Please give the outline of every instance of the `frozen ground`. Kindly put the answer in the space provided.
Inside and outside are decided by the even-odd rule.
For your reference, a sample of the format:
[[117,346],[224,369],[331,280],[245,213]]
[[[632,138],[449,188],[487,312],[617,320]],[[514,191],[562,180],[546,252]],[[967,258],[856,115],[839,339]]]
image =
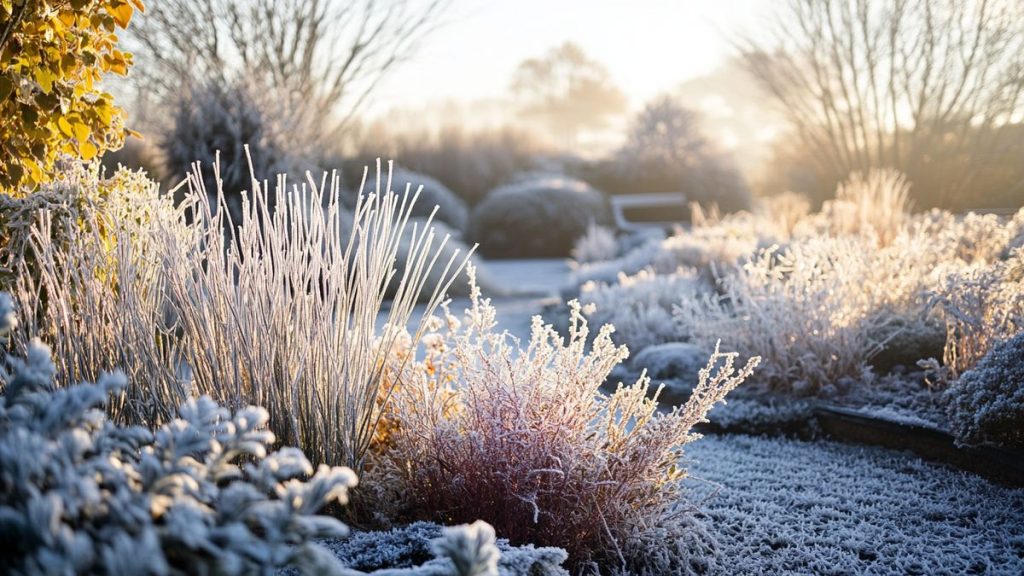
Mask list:
[[908,453],[822,441],[812,442],[733,435],[708,436],[687,447],[693,497],[707,515],[704,519],[719,548],[715,572],[726,574],[796,573],[801,574],[1024,574],[1024,490],[996,486],[974,475],[927,463]]
[[[529,338],[531,317],[539,313],[545,305],[558,302],[558,294],[568,280],[570,272],[567,259],[536,259],[532,260],[485,260],[486,271],[489,283],[494,286],[494,290],[482,290],[484,297],[491,298],[496,310],[499,327],[526,342]],[[470,304],[468,298],[457,298],[452,300],[451,311],[459,316]],[[383,315],[378,318],[378,325],[384,321]],[[423,313],[422,305],[417,308],[418,313]],[[418,314],[412,321],[418,321]],[[465,282],[462,278],[456,282]]]

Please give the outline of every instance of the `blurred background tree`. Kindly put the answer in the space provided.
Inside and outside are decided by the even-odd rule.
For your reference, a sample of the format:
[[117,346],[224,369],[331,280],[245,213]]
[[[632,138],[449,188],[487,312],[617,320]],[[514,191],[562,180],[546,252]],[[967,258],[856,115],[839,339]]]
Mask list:
[[977,207],[1019,205],[1024,197],[1024,146],[1020,127],[1024,90],[1024,5],[1018,0],[918,0],[852,0],[848,2],[788,0],[768,34],[746,36],[738,42],[746,66],[783,112],[792,127],[792,140],[776,160],[795,159],[803,168],[794,172],[800,184],[820,201],[834,194],[835,184],[854,171],[890,166],[906,174],[913,184],[912,194],[919,207],[941,206],[956,209]]
[[515,70],[511,84],[511,91],[523,115],[550,130],[563,145],[570,149],[576,145],[582,131],[605,129],[611,118],[627,111],[627,99],[620,89],[614,85],[606,68],[601,64],[587,57],[578,45],[568,42],[553,48],[541,57],[524,60]]
[[436,26],[448,0],[366,0],[355,2],[327,0],[163,0],[149,10],[132,29],[127,41],[138,48],[141,73],[134,76],[132,87],[141,99],[135,106],[143,126],[149,129],[161,121],[159,111],[174,107],[177,100],[190,97],[190,91],[205,89],[211,84],[245,83],[251,96],[259,95],[260,105],[273,108],[264,114],[279,125],[278,132],[289,134],[295,143],[320,152],[337,140],[367,100],[381,79],[397,64],[410,56],[424,37]]
[[684,106],[673,96],[663,95],[651,101],[632,119],[626,132],[625,142],[607,158],[581,166],[582,177],[604,191],[614,194],[629,194],[659,192],[678,192],[684,194],[688,202],[694,202],[706,207],[716,206],[727,213],[750,208],[751,196],[749,187],[730,155],[723,153],[703,132],[698,113]]

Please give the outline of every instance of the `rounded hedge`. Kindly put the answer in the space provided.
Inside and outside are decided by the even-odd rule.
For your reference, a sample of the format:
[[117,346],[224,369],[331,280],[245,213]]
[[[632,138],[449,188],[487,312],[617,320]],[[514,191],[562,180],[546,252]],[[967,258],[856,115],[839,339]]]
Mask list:
[[967,445],[993,444],[1024,449],[1024,332],[994,346],[975,367],[965,372],[945,393],[949,423],[958,443]]
[[[427,175],[395,166],[391,173],[391,189],[399,194],[403,194],[407,185],[411,185],[410,193],[415,193],[418,187],[423,186],[410,215],[414,217],[428,218],[436,205],[438,209],[434,218],[435,222],[443,222],[460,236],[466,232],[469,216],[469,210],[465,202],[450,189],[438,180]],[[376,177],[368,177],[364,189],[365,193],[376,189]]]
[[512,183],[492,190],[472,212],[469,233],[471,239],[479,243],[481,252],[488,257],[511,258],[569,257],[576,241],[585,234],[589,224],[609,224],[609,211],[604,195],[584,182],[563,176],[545,176]]

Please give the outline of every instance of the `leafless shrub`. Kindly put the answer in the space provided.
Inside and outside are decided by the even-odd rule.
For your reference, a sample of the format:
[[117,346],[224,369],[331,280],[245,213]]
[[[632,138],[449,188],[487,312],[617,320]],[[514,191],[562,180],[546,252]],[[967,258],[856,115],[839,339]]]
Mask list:
[[387,72],[411,55],[435,25],[447,1],[371,0],[355,3],[332,0],[226,0],[213,3],[201,0],[164,0],[147,7],[128,30],[127,44],[140,62],[132,81],[141,92],[163,104],[173,100],[182,88],[189,88],[196,77],[227,85],[245,75],[257,90],[272,93],[296,131],[317,144],[326,144],[338,136]]
[[[750,375],[758,360],[753,358],[740,371],[734,368],[735,354],[713,354],[689,403],[666,414],[658,413],[656,401],[648,398],[649,378],[605,396],[598,389],[614,366],[627,356],[626,350],[611,343],[612,326],[603,326],[587,354],[588,327],[578,304],[573,303],[569,339],[565,341],[535,317],[531,340],[524,349],[495,330],[495,310],[474,291],[473,304],[461,322],[449,315],[446,329],[426,339],[425,359],[409,372],[395,392],[387,418],[392,424],[388,438],[380,446],[380,460],[374,462],[373,472],[392,484],[407,512],[452,520],[469,516],[484,518],[512,541],[564,547],[570,552],[570,563],[579,571],[596,563],[628,569],[642,560],[626,554],[625,543],[656,527],[677,523],[688,512],[680,502],[684,470],[677,466],[683,445],[699,437],[691,429],[732,389]],[[674,558],[659,568],[670,573],[681,559]]]

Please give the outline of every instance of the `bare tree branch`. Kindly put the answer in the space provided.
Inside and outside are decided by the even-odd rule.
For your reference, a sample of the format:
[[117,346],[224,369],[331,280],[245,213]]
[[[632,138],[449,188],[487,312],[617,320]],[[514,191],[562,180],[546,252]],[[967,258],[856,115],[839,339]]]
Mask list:
[[355,3],[342,0],[163,0],[153,3],[128,32],[127,40],[140,62],[133,79],[140,88],[161,98],[173,97],[197,82],[243,81],[257,84],[261,92],[273,94],[282,108],[300,117],[290,121],[316,129],[322,139],[334,137],[361,108],[377,84],[394,66],[410,57],[422,39],[435,28],[450,0],[363,0]]
[[[1014,124],[1021,122],[1024,58],[1024,5],[1015,0],[788,0],[768,39],[740,38],[736,44],[749,71],[779,104],[802,142],[815,153],[813,160],[822,174],[843,179],[849,172],[892,166],[935,188],[932,203],[946,203],[961,193],[1006,145],[1006,135],[1021,132]],[[1014,143],[1014,150],[1024,150],[1024,143]]]

